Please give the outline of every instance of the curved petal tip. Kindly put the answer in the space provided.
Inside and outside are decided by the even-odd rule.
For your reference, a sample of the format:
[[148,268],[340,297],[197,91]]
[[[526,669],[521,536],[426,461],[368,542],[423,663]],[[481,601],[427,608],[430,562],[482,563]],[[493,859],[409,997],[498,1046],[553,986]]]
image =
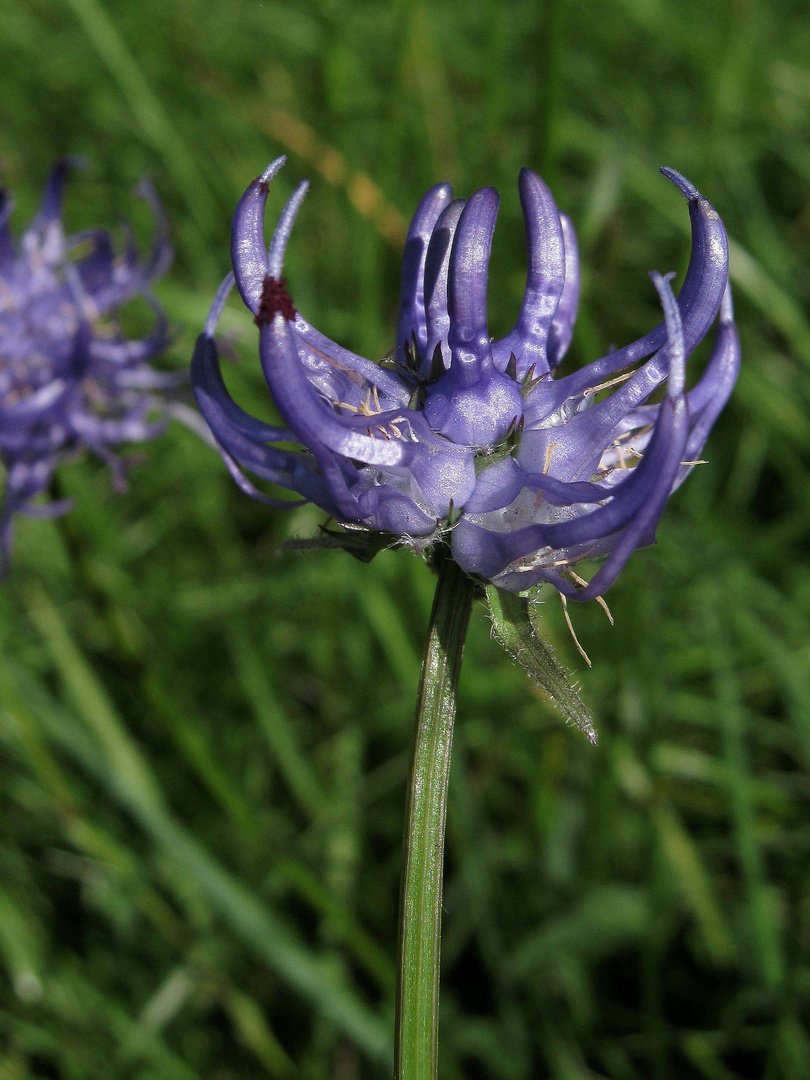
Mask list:
[[661,167],[660,172],[681,190],[686,197],[691,201],[698,201],[701,197],[696,187],[681,174],[672,168],[666,167]]
[[206,337],[213,338],[223,309],[235,282],[234,274],[231,272],[225,277],[218,290],[205,323],[204,333]]
[[253,182],[256,184],[267,184],[280,170],[287,160],[286,155],[283,155],[271,162],[267,169]]

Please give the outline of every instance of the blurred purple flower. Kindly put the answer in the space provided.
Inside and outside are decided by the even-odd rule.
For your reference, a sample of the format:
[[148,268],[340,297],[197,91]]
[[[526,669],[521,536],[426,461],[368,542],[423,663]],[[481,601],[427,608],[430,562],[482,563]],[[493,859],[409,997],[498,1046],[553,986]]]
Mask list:
[[[314,502],[341,523],[390,535],[421,549],[446,536],[461,568],[514,592],[546,582],[579,601],[603,594],[635,548],[652,543],[665,502],[690,471],[735,382],[740,357],[728,285],[728,246],[724,227],[713,207],[678,172],[661,170],[688,198],[692,232],[690,264],[677,300],[667,275],[651,274],[665,314],[663,322],[639,340],[569,375],[556,374],[571,339],[580,291],[575,231],[538,175],[524,168],[519,181],[529,256],[526,290],[516,325],[502,340],[491,340],[487,328],[487,270],[499,196],[490,187],[455,202],[447,184],[429,190],[412,219],[404,254],[397,344],[392,362],[376,364],[332,343],[295,311],[282,276],[283,253],[308,184],[300,184],[286,205],[267,251],[262,228],[268,183],[284,162],[281,157],[247,189],[234,214],[231,255],[237,285],[259,328],[263,372],[286,428],[270,426],[246,414],[229,396],[220,373],[213,333],[234,278],[224,281],[196,349],[191,374],[197,400],[233,476],[244,491],[274,506],[291,506],[259,493],[241,469]],[[686,389],[684,364],[720,314],[712,356],[694,387]],[[572,570],[579,559],[607,556],[588,584]]]
[[[0,192],[0,457],[7,473],[0,522],[0,542],[3,570],[8,566],[13,515],[55,516],[69,510],[69,499],[33,505],[31,500],[47,490],[58,464],[86,448],[110,465],[116,487],[125,486],[125,463],[112,450],[120,444],[150,439],[164,431],[165,420],[154,420],[155,413],[171,411],[156,392],[177,384],[178,374],[157,373],[148,363],[167,343],[167,321],[150,291],[150,283],[164,272],[171,258],[164,214],[152,186],[143,182],[138,191],[151,205],[157,221],[157,235],[147,260],[141,264],[131,236],[127,233],[122,252],[116,253],[110,232],[96,228],[66,238],[62,227],[61,206],[66,173],[78,160],[65,158],[52,169],[39,211],[16,243],[8,227],[12,204],[7,191]],[[155,325],[146,338],[132,341],[123,336],[116,312],[134,297],[143,297],[155,312]]]

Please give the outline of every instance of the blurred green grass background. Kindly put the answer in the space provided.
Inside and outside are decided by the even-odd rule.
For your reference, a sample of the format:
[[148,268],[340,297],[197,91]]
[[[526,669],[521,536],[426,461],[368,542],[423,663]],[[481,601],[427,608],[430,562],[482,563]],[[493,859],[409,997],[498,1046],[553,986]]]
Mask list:
[[[810,1073],[810,573],[808,569],[810,406],[810,12],[805,0],[662,0],[447,1],[4,0],[0,49],[0,164],[22,225],[35,209],[49,165],[63,152],[85,154],[91,167],[71,180],[66,212],[70,230],[132,217],[146,242],[148,221],[130,191],[142,174],[152,175],[173,220],[176,262],[157,290],[177,329],[169,362],[183,367],[228,261],[229,215],[246,184],[282,151],[290,160],[270,192],[273,213],[302,176],[314,179],[291,245],[287,277],[297,304],[324,332],[370,356],[392,347],[401,230],[426,187],[447,178],[461,195],[491,183],[503,194],[491,285],[491,331],[503,334],[517,312],[525,264],[516,182],[521,165],[541,170],[579,230],[584,268],[582,310],[568,368],[641,334],[660,318],[647,270],[685,269],[689,223],[683,200],[656,172],[661,164],[679,168],[713,201],[729,228],[744,364],[737,391],[694,474],[668,507],[656,547],[636,554],[609,596],[615,629],[594,604],[572,610],[592,671],[574,651],[554,595],[547,596],[549,638],[579,679],[601,734],[598,750],[567,728],[491,640],[482,610],[475,615],[465,660],[450,798],[440,1070],[443,1080],[806,1078]],[[179,427],[138,451],[127,497],[113,495],[105,468],[87,459],[60,472],[77,508],[63,523],[19,522],[12,575],[0,593],[0,1077],[356,1080],[390,1075],[399,854],[412,707],[432,588],[429,570],[409,554],[389,552],[365,567],[341,553],[279,554],[284,539],[314,533],[321,517],[310,509],[274,514],[238,493],[215,453]],[[234,303],[223,322],[239,359],[231,375],[244,405],[267,414],[251,324]]]

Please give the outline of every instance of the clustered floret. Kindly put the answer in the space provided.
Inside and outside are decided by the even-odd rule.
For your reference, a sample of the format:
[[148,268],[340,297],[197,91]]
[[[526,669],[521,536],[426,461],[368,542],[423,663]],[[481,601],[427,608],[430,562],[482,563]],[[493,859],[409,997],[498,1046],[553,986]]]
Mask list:
[[[137,191],[151,204],[158,226],[151,252],[143,262],[128,231],[120,254],[109,231],[98,228],[66,237],[60,216],[67,170],[80,162],[67,158],[58,162],[48,179],[40,209],[16,243],[10,230],[11,199],[6,191],[0,192],[0,457],[7,472],[0,521],[2,568],[7,568],[14,515],[55,516],[69,509],[69,500],[33,501],[52,486],[54,472],[60,463],[87,449],[109,464],[116,488],[125,487],[125,462],[115,451],[120,445],[154,438],[165,429],[165,416],[176,408],[159,394],[185,380],[184,375],[157,372],[149,363],[167,344],[167,322],[149,287],[171,261],[165,216],[153,188],[144,181]],[[155,312],[154,326],[144,339],[126,338],[117,319],[120,309],[135,297],[142,297]]]
[[[267,185],[285,161],[281,157],[250,185],[235,211],[232,234],[233,274],[224,280],[195,351],[191,376],[198,403],[241,490],[274,506],[298,505],[260,492],[242,470],[314,502],[340,523],[384,534],[421,548],[449,538],[453,557],[464,571],[519,593],[545,581],[579,601],[603,595],[634,549],[652,543],[666,500],[688,475],[736,380],[740,356],[728,282],[728,243],[722,222],[710,203],[675,170],[661,170],[688,199],[692,233],[691,258],[677,299],[669,275],[651,274],[663,308],[664,320],[644,337],[568,375],[557,375],[572,336],[579,296],[579,268],[575,232],[539,176],[524,168],[519,179],[529,258],[525,293],[515,327],[501,340],[490,339],[487,323],[488,264],[498,205],[497,191],[484,187],[466,200],[453,200],[450,185],[438,184],[425,195],[411,223],[404,253],[396,348],[391,365],[363,359],[320,334],[295,310],[282,277],[284,252],[308,184],[299,184],[285,207],[267,250],[263,230]],[[234,403],[223,382],[213,333],[233,280],[258,325],[262,370],[285,427],[264,424]],[[690,390],[686,385],[686,361],[717,318],[719,323],[710,360]],[[573,566],[592,555],[606,558],[588,583]]]

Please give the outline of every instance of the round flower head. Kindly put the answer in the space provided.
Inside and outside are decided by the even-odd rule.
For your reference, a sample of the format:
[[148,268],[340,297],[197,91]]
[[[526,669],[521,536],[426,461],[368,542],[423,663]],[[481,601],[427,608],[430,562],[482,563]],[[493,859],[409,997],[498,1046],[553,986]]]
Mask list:
[[[142,263],[128,234],[122,252],[116,253],[110,232],[97,228],[66,238],[61,221],[62,194],[68,168],[78,162],[66,158],[54,166],[39,211],[16,243],[9,228],[11,201],[6,192],[0,192],[0,457],[7,473],[0,523],[3,568],[7,567],[13,515],[54,516],[70,508],[66,499],[33,506],[30,501],[47,489],[58,464],[81,449],[89,449],[111,466],[116,487],[125,486],[124,463],[112,451],[120,444],[152,438],[163,430],[165,423],[152,419],[156,410],[168,411],[153,391],[176,384],[178,376],[156,373],[148,362],[167,344],[167,322],[150,292],[150,283],[165,270],[171,257],[162,210],[151,185],[142,184],[138,192],[151,203],[159,226],[151,254]],[[155,326],[146,338],[132,341],[123,336],[116,319],[117,310],[137,295],[144,298],[156,313]]]
[[[267,185],[284,162],[282,157],[250,185],[235,211],[232,236],[233,273],[223,283],[195,352],[191,377],[198,403],[232,474],[244,491],[275,506],[291,506],[261,494],[242,469],[314,502],[342,524],[366,528],[423,547],[449,537],[453,557],[465,571],[516,593],[548,581],[564,594],[585,601],[607,590],[634,549],[652,543],[666,500],[688,474],[737,377],[739,351],[728,286],[728,248],[725,230],[716,212],[688,181],[671,169],[662,170],[688,199],[692,230],[691,260],[677,299],[667,276],[651,275],[663,309],[663,321],[641,339],[563,377],[556,372],[570,342],[580,294],[575,232],[539,176],[524,168],[518,179],[529,255],[526,288],[516,325],[502,340],[491,340],[487,324],[487,274],[499,197],[491,187],[454,201],[448,184],[436,185],[424,197],[411,223],[403,257],[400,311],[394,360],[386,366],[357,356],[320,334],[295,309],[282,275],[285,248],[307,184],[298,185],[281,216],[268,251],[263,230]],[[286,427],[269,426],[246,414],[227,394],[219,369],[213,330],[234,280],[259,329],[262,371]],[[685,362],[719,315],[712,355],[698,382],[686,389]],[[577,576],[573,565],[590,556],[607,556],[589,584]]]

